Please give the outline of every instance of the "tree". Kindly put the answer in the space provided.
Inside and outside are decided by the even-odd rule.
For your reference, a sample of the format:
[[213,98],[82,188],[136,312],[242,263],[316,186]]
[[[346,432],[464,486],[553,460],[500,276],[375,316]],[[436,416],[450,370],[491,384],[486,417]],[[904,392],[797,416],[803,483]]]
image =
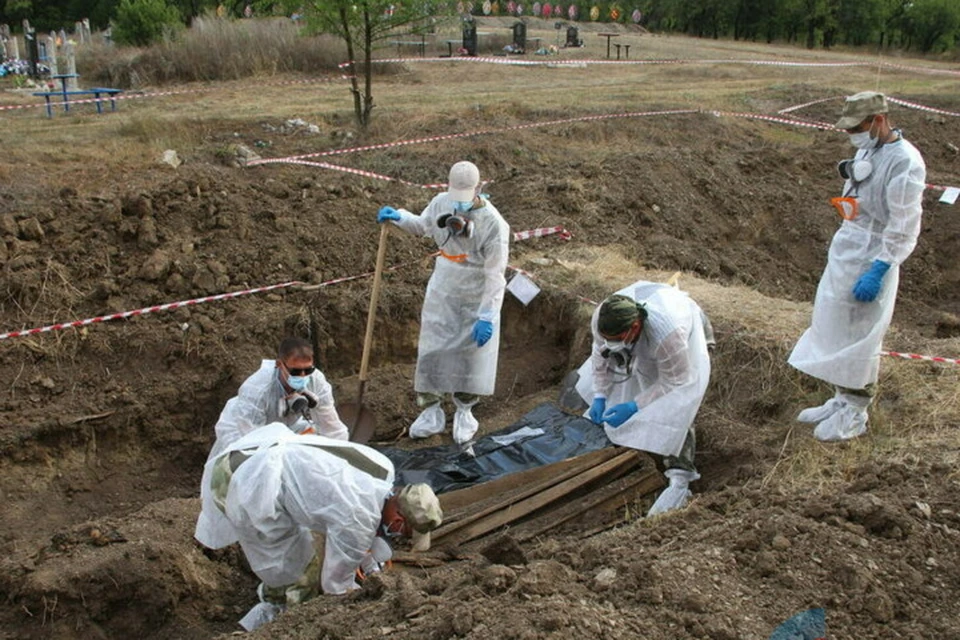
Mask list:
[[165,33],[180,26],[181,16],[177,8],[167,4],[166,0],[121,0],[117,8],[116,18],[113,22],[113,37],[118,43],[140,46],[144,46],[158,39]]
[[954,38],[960,26],[960,7],[955,0],[917,0],[908,7],[906,14],[906,24],[905,28],[910,42],[916,46],[921,52],[926,53],[942,48],[948,48],[953,45]]
[[[351,74],[351,90],[353,94],[355,115],[360,126],[365,127],[369,122],[374,103],[372,88],[372,56],[374,43],[389,37],[399,29],[410,29],[414,31],[430,28],[431,18],[441,8],[434,5],[433,0],[421,0],[401,3],[388,0],[280,0],[279,4],[288,11],[303,14],[309,32],[332,34],[342,39],[346,44]],[[359,68],[363,70],[363,86],[361,90]],[[358,64],[357,54],[362,52],[362,58]]]

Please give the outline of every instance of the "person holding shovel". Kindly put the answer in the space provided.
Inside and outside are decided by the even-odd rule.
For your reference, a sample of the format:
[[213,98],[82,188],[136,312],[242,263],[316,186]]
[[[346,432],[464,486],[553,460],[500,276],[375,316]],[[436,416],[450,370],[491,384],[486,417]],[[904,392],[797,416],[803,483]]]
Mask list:
[[418,406],[423,409],[408,431],[412,438],[422,438],[444,432],[446,419],[442,404],[443,395],[452,394],[456,410],[453,422],[453,439],[460,445],[473,439],[479,425],[471,410],[480,397],[494,393],[500,338],[499,322],[506,282],[504,273],[508,262],[510,228],[495,207],[479,193],[480,177],[478,168],[472,162],[460,161],[450,168],[448,192],[435,196],[420,215],[385,205],[377,214],[378,223],[391,223],[410,233],[433,238],[440,252],[427,288],[422,310],[415,383]]
[[[242,384],[236,396],[227,402],[215,426],[216,439],[207,460],[215,458],[234,442],[254,430],[272,423],[280,422],[296,433],[314,433],[338,440],[347,440],[349,436],[347,427],[340,419],[335,407],[332,389],[322,372],[315,367],[312,343],[298,337],[287,337],[281,341],[276,359],[263,360],[260,368]],[[218,548],[221,536],[214,524],[209,521],[209,513],[201,511],[196,528],[195,538],[209,548]],[[205,477],[201,483],[207,483],[210,479]]]

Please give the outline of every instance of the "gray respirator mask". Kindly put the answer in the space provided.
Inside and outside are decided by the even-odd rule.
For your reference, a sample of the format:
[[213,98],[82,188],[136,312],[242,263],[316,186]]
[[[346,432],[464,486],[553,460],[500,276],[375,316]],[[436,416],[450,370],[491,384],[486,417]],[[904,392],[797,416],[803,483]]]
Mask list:
[[601,357],[611,361],[618,369],[629,370],[632,359],[633,344],[629,344],[622,341],[610,341],[604,340],[603,347],[600,352]]
[[474,226],[473,222],[462,215],[456,214],[445,214],[438,218],[437,223],[440,228],[448,230],[452,236],[459,236],[468,238],[472,236]]
[[318,403],[317,397],[309,391],[304,390],[292,394],[285,399],[284,415],[299,415],[309,420],[310,409],[315,408]]
[[872,173],[872,162],[862,159],[848,159],[838,162],[837,169],[840,177],[846,180],[850,180],[855,183],[860,183],[867,179]]

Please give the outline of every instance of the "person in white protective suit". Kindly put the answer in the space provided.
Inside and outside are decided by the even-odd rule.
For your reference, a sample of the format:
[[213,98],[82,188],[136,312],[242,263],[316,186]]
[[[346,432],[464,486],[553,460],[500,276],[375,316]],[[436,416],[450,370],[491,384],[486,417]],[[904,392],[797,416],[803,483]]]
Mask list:
[[875,394],[882,341],[893,315],[899,279],[899,266],[915,248],[921,227],[922,195],[925,185],[925,164],[918,150],[889,125],[886,98],[877,92],[862,92],[847,98],[837,128],[846,131],[857,150],[854,158],[839,163],[838,170],[845,180],[842,198],[834,199],[844,218],[831,243],[827,263],[816,293],[811,324],[796,344],[788,360],[794,368],[833,385],[836,394],[821,406],[803,410],[796,418],[802,422],[817,423],[813,436],[822,441],[840,441],[857,437],[867,432],[868,408]]
[[479,193],[480,173],[473,163],[461,160],[450,169],[448,191],[433,198],[420,215],[387,206],[378,211],[377,223],[390,222],[411,233],[433,238],[441,252],[426,291],[421,317],[415,384],[418,406],[423,409],[408,431],[413,439],[426,437],[444,432],[446,419],[442,404],[444,394],[451,393],[456,409],[453,422],[453,439],[460,444],[468,443],[480,427],[471,410],[480,397],[494,393],[500,337],[500,314],[506,283],[504,272],[508,263],[510,228],[490,201]]
[[[215,426],[216,439],[207,460],[216,457],[235,441],[256,429],[272,423],[280,422],[296,433],[317,433],[334,439],[347,440],[350,434],[336,411],[332,389],[322,372],[315,367],[312,344],[302,338],[288,337],[281,341],[276,359],[263,360],[260,369],[244,381],[236,395],[227,402]],[[202,509],[194,535],[200,543],[210,548],[220,548],[223,535],[209,520],[211,513]],[[200,485],[205,486],[210,480],[205,474]]]
[[[343,594],[360,587],[356,580],[379,570],[392,555],[390,539],[410,538],[415,551],[429,550],[430,532],[440,526],[443,516],[438,498],[426,483],[395,487],[395,467],[384,455],[365,445],[308,434],[296,434],[280,422],[256,430],[230,444],[205,465],[210,484],[202,486],[202,500],[229,533],[222,543],[238,542],[255,574],[263,581],[258,590],[261,601],[239,623],[249,631],[272,619],[288,605],[300,603],[321,593]],[[323,552],[319,552],[313,534],[324,535]]]
[[683,507],[691,495],[688,484],[700,478],[694,464],[695,434],[693,424],[708,385],[711,368],[707,341],[712,342],[712,329],[703,311],[687,294],[669,285],[639,281],[606,298],[595,310],[591,322],[593,344],[591,357],[580,367],[577,391],[590,406],[586,416],[595,423],[604,425],[605,433],[613,443],[662,456],[668,485],[648,511],[648,517]]

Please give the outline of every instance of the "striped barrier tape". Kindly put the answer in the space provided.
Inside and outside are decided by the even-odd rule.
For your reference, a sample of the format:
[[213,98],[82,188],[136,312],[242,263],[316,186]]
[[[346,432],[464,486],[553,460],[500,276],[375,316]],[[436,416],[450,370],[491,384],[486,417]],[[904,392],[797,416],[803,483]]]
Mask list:
[[[918,361],[927,361],[944,364],[960,365],[960,359],[915,354],[890,351],[881,351],[879,355]],[[521,274],[545,286],[555,289],[582,302],[595,306],[601,303],[591,299],[569,291],[559,286],[545,281],[541,278],[523,269],[509,265],[508,269]]]
[[[269,159],[255,162],[259,165],[270,164],[292,164],[322,168],[371,178],[394,182],[417,188],[441,188],[440,186],[432,185],[422,185],[378,173],[328,163],[303,160],[292,158],[279,158],[275,159]],[[251,162],[245,166],[250,166],[255,163]]]
[[960,359],[915,354],[911,353],[905,353],[889,351],[882,351],[881,355],[901,358],[911,360],[928,361],[947,364],[960,365]]
[[960,117],[960,113],[949,111],[927,106],[921,104],[887,96],[889,102],[913,109],[955,117]]
[[304,284],[298,281],[289,282],[251,289],[158,305],[131,311],[117,313],[81,320],[63,323],[58,323],[42,327],[20,331],[13,331],[0,334],[0,340],[32,335],[69,328],[79,327],[113,320],[122,319],[189,306],[211,301],[235,298],[245,295],[279,289]]
[[[493,129],[423,138],[319,152],[288,157],[263,159],[247,162],[246,167],[270,164],[294,164],[310,166],[393,182],[421,189],[444,189],[447,185],[442,183],[425,185],[421,185],[383,174],[323,162],[307,161],[306,158],[352,153],[429,143],[437,141],[497,134],[524,129],[595,120],[663,115],[678,115],[700,113],[708,113],[716,117],[737,117],[821,130],[840,131],[830,124],[814,121],[800,120],[795,116],[779,117],[763,114],[714,110],[697,110],[687,109],[598,115],[511,126],[499,129]],[[930,184],[926,187],[943,191],[951,187]]]
[[796,110],[799,110],[807,107],[826,102],[840,99],[843,96],[833,96],[831,97],[824,98],[793,106],[780,110],[776,113],[782,114],[786,114]]
[[830,124],[812,121],[798,120],[792,117],[788,117],[782,118],[764,114],[759,114],[744,112],[735,112],[711,110],[706,112],[718,117],[723,116],[743,118],[790,125],[793,126],[813,128],[821,130],[834,130],[835,128]]
[[[886,96],[888,102],[909,108],[919,110],[955,117],[960,117],[960,113],[945,110],[889,96]],[[789,107],[778,111],[777,113],[782,115],[811,106],[830,101],[843,99],[845,96],[834,96],[816,100],[802,104]]]
[[[129,100],[208,92],[218,90],[214,88],[199,88],[197,89],[188,89],[151,92],[123,93],[110,97],[70,100],[69,105],[103,102],[109,100]],[[280,81],[273,83],[265,83],[260,86],[283,86],[299,84],[309,84],[331,82],[341,79],[331,76],[326,77],[297,80]],[[41,103],[34,103],[14,105],[0,105],[0,111],[41,107],[47,107],[46,102]]]
[[296,160],[386,149],[494,134],[498,134],[526,129],[608,119],[698,113],[698,109],[679,109],[675,110],[667,110],[596,115],[509,126],[501,128],[481,130],[472,132],[440,135],[414,139],[311,153],[276,159],[265,159],[250,161],[246,166],[254,166],[276,162]]
[[[472,57],[388,58],[372,60],[371,62],[385,64],[394,63],[407,64],[413,62],[458,62],[481,63],[515,66],[537,66],[624,65],[662,65],[675,64],[686,65],[709,64],[713,65],[734,64],[765,66],[832,68],[875,66],[876,62],[814,62],[767,60],[711,59],[646,59],[624,60],[585,59],[551,60],[528,60],[481,56]],[[124,100],[204,92],[213,90],[204,88],[133,94],[115,95],[113,100]],[[960,76],[960,71],[893,64],[881,62],[879,66],[893,69],[924,73],[944,74]],[[342,73],[339,78],[332,76],[313,79],[282,81],[267,83],[263,86],[277,86],[346,80],[355,76]],[[18,105],[0,105],[0,111],[46,106],[46,102]],[[71,100],[73,104],[96,103],[104,99]],[[337,65],[342,71],[355,65],[351,60]],[[820,102],[814,102],[780,111],[781,114]],[[924,108],[931,111],[955,116],[960,114]],[[922,109],[922,105],[906,105]]]
[[572,239],[572,234],[560,225],[554,227],[540,228],[513,233],[513,239],[516,241],[528,240],[527,239],[544,237],[549,235],[558,234],[561,239],[568,241]]
[[[374,272],[370,272],[337,278],[313,285],[298,281],[293,281],[255,288],[169,303],[63,323],[58,323],[26,330],[12,331],[0,334],[0,341],[8,339],[28,336],[70,328],[76,328],[115,320],[124,319],[215,301],[237,298],[243,296],[285,288],[294,287],[309,291],[337,284],[373,276]],[[573,236],[561,226],[535,229],[514,233],[514,240],[522,240],[556,234],[567,241]],[[420,259],[388,267],[385,271],[395,271],[420,262]],[[436,252],[426,257],[434,257],[440,254]]]

